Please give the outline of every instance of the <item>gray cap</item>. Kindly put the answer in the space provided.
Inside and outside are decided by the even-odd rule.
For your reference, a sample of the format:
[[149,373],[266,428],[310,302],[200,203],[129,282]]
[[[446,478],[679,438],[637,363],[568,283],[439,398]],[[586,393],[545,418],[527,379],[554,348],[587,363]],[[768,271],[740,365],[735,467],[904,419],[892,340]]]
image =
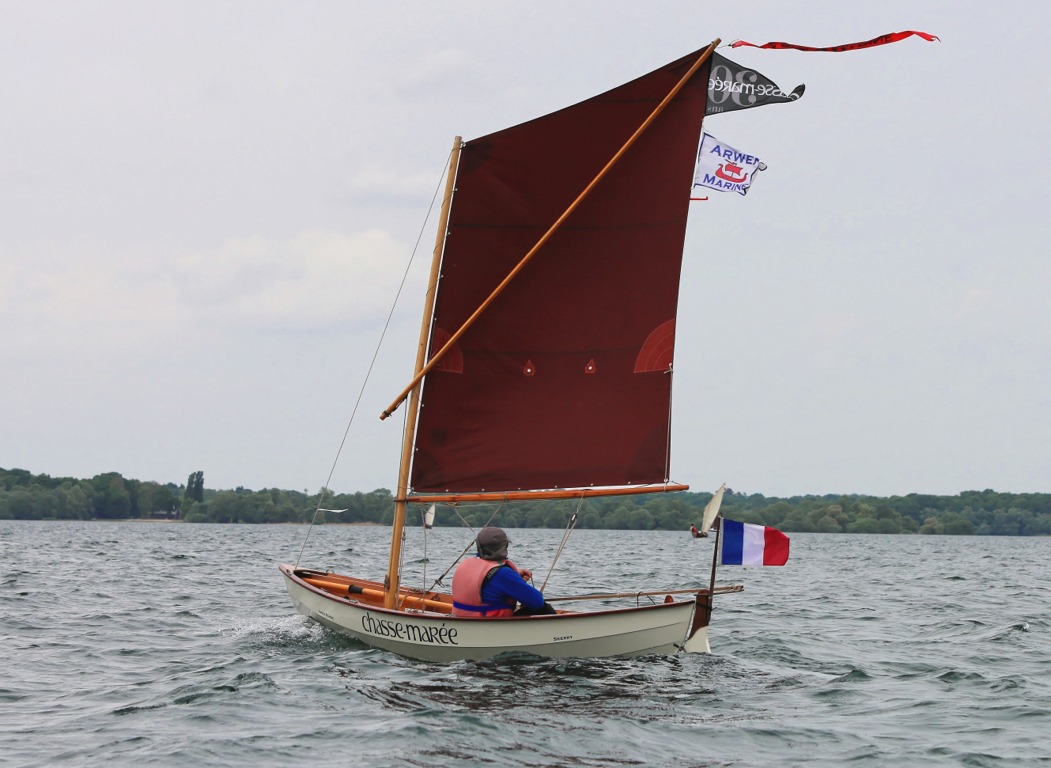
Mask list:
[[501,560],[507,558],[507,546],[510,542],[505,532],[500,527],[484,527],[477,533],[476,540],[478,554],[485,560]]

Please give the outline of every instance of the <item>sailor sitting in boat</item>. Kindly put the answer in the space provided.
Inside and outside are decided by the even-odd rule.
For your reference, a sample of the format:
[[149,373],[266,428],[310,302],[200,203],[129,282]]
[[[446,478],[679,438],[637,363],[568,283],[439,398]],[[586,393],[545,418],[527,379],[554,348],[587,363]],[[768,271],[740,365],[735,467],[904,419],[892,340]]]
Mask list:
[[[480,530],[476,537],[477,556],[460,562],[452,578],[453,616],[486,618],[551,614],[556,612],[544,599],[542,593],[526,582],[533,577],[528,569],[520,569],[507,559],[507,547],[510,541],[504,531],[497,527],[485,527]],[[521,602],[521,607],[514,609]]]

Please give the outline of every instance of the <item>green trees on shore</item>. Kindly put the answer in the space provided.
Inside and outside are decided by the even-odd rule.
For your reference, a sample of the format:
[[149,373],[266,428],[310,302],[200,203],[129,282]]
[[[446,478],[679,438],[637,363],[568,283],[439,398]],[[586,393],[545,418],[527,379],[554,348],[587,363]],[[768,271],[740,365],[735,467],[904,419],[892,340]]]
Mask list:
[[[316,494],[276,489],[206,490],[203,471],[192,472],[184,486],[128,479],[113,471],[89,479],[59,478],[34,474],[22,469],[0,470],[0,519],[51,520],[136,519],[168,519],[204,523],[358,523],[389,524],[393,516],[393,501],[389,490],[336,494],[324,491]],[[728,518],[775,527],[787,532],[990,535],[1051,535],[1051,494],[1013,494],[991,491],[967,491],[954,496],[913,494],[885,498],[859,495],[802,496],[779,498],[726,491],[722,511]],[[436,526],[469,524],[476,528],[492,520],[503,527],[563,528],[575,512],[578,528],[646,530],[685,530],[697,522],[710,496],[707,492],[595,498],[585,501],[523,502],[496,507],[489,505],[437,508]],[[411,505],[408,525],[419,524],[422,511]]]

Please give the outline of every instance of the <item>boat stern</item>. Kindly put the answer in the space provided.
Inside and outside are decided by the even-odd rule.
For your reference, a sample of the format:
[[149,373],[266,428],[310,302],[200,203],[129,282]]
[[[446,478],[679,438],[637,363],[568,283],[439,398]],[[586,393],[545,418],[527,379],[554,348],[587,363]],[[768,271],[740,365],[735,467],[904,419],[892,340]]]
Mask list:
[[711,653],[708,637],[708,628],[712,611],[712,594],[706,590],[697,593],[695,600],[695,607],[689,636],[682,647],[683,652],[705,654]]

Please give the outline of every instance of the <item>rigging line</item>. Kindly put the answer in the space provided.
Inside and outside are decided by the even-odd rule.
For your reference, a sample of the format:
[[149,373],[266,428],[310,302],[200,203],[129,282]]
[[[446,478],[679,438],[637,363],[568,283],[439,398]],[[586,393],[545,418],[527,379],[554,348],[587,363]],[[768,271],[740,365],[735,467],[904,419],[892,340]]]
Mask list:
[[670,364],[665,374],[670,377],[668,389],[668,406],[666,436],[664,456],[664,477],[665,483],[669,482],[671,469],[671,449],[672,437],[674,389],[675,379],[673,365]]
[[[405,548],[403,547],[399,553],[398,569],[399,579],[404,570],[404,566]],[[404,598],[400,594],[395,596],[395,602],[394,606],[395,610],[401,610]],[[403,542],[404,540],[404,528],[403,530]]]
[[579,510],[583,503],[583,498],[578,504],[577,511],[571,516],[559,546],[557,549],[547,575],[540,589],[541,593],[545,590],[554,568],[564,549],[568,541],[570,535],[576,524]]
[[438,577],[432,584],[429,590],[425,590],[425,592],[429,592],[434,591],[435,587],[445,585],[441,582],[445,577],[459,562],[467,553],[475,542],[472,539],[463,550],[441,576]]
[[[397,572],[399,583],[404,569],[405,547],[400,545],[398,552],[398,556]],[[402,418],[402,440],[404,444],[409,427],[409,409],[406,409]],[[400,597],[400,590],[395,596],[395,609],[399,611],[404,603],[404,599]],[[404,525],[401,529],[401,540],[403,544],[406,539],[406,531]]]
[[[433,591],[438,586],[444,586],[443,580],[448,574],[468,552],[475,543],[475,539],[473,537],[460,554],[455,559],[442,575],[437,578],[432,584],[429,591]],[[473,528],[460,513],[454,504],[453,510],[467,528],[473,533],[475,533]],[[487,527],[491,523],[502,507],[500,504],[494,511],[483,527]]]
[[427,513],[427,509],[421,510],[421,521],[423,525],[424,548],[423,549],[422,576],[421,583],[423,591],[426,592],[427,576],[427,565],[429,561],[428,552],[428,540],[429,530],[426,519]]
[[[609,593],[598,593],[553,597],[546,597],[547,602],[564,601],[573,601],[626,598],[637,598],[643,596],[675,595],[684,594],[704,594],[705,588],[689,587],[661,590]],[[723,585],[715,588],[715,593],[719,594],[728,593],[734,593],[743,591],[743,585]]]
[[399,301],[425,231],[447,171],[448,159],[439,178],[426,215],[422,223],[398,288],[368,367],[331,467],[322,492],[319,496],[318,504],[304,538],[295,566],[298,566],[319,510],[330,490],[331,482],[365,391],[392,320],[393,315]]

